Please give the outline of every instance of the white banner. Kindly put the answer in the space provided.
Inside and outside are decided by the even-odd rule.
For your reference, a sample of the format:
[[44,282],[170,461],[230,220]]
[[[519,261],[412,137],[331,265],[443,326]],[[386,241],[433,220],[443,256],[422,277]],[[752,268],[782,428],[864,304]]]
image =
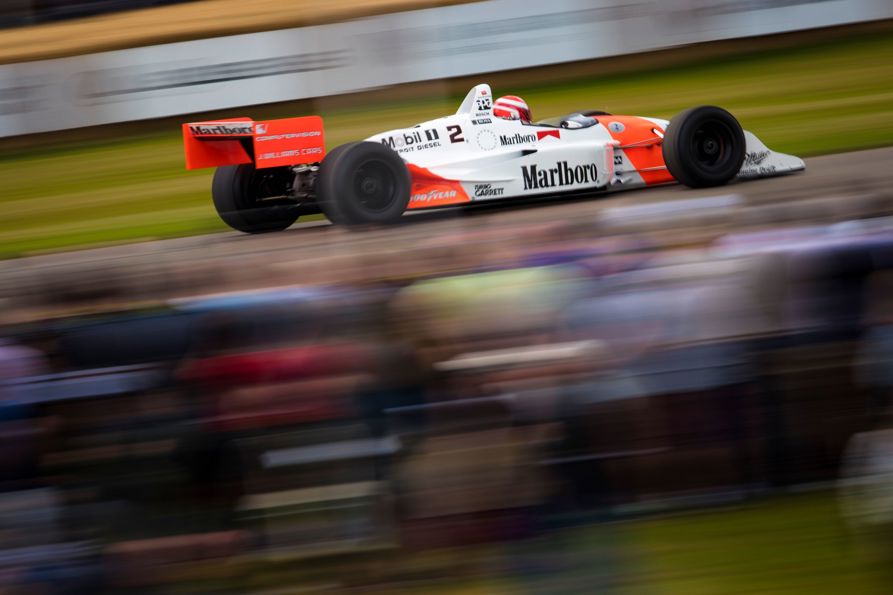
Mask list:
[[893,3],[888,0],[628,0],[494,0],[385,15],[348,22],[160,45],[59,59],[0,66],[0,137],[128,121],[337,94],[397,84],[641,52],[685,44],[893,18]]

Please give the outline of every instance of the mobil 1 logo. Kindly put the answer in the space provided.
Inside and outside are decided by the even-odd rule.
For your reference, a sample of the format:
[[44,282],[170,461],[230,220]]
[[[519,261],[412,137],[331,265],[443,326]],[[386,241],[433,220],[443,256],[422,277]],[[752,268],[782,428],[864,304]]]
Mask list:
[[439,134],[437,130],[433,129],[415,130],[382,138],[381,143],[400,153],[407,153],[417,151],[421,151],[442,146],[441,145]]

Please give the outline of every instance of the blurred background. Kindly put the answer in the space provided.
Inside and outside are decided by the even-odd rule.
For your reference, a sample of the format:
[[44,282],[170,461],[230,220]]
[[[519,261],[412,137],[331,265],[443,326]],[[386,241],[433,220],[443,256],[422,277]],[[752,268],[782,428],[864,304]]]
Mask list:
[[[893,5],[887,0],[640,0],[636,1],[256,0],[8,0],[0,5],[0,543],[0,590],[4,593],[835,593],[889,593],[893,588],[893,168]],[[807,157],[807,174],[704,191],[676,188],[580,201],[419,215],[396,227],[355,233],[310,218],[282,235],[250,237],[224,231],[210,203],[210,170],[184,171],[179,123],[221,117],[323,115],[328,147],[453,112],[468,88],[479,81],[526,99],[538,119],[585,108],[667,118],[695,104],[721,104],[773,149]]]

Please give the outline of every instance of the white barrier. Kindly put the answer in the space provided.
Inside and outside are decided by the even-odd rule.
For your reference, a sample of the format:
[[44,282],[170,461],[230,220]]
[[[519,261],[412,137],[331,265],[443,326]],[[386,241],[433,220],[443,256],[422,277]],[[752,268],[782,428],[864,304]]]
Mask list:
[[886,0],[565,0],[494,0],[378,16],[349,22],[160,45],[57,59],[0,66],[0,137],[338,94],[396,84],[633,53],[704,41],[737,38],[889,18],[893,18],[893,2]]

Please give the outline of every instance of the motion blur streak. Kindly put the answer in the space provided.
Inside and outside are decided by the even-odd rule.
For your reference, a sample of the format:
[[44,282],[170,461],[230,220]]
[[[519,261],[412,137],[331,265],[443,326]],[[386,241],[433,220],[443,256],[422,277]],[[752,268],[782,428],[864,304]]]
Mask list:
[[[880,219],[726,234],[700,247],[675,247],[644,233],[597,237],[586,225],[504,224],[443,237],[415,258],[412,275],[383,267],[339,272],[351,282],[180,299],[129,310],[10,324],[1,352],[3,380],[3,563],[9,585],[55,584],[63,574],[84,593],[131,588],[234,592],[293,584],[326,591],[419,591],[466,584],[487,592],[684,592],[697,583],[711,592],[757,591],[770,584],[795,593],[816,574],[841,587],[851,580],[867,593],[886,567],[889,521],[890,316],[893,222]],[[771,552],[783,542],[786,558],[809,569],[809,577],[784,576]],[[84,294],[67,298],[79,310],[101,296]],[[647,212],[611,213],[629,227]],[[679,211],[692,222],[703,216],[684,201]],[[758,578],[747,573],[739,557],[747,551]],[[737,207],[728,197],[698,205]],[[695,507],[706,512],[665,517]]]
[[[629,1],[277,0],[10,0],[0,11],[0,201],[0,594],[478,593],[483,594],[889,594],[893,583],[893,184],[891,35],[893,8],[883,0],[767,0]],[[696,190],[674,185],[616,196],[413,213],[396,225],[350,229],[307,218],[278,235],[221,234],[210,203],[208,172],[184,172],[178,122],[323,115],[328,148],[444,114],[467,75],[495,80],[494,92],[523,95],[539,117],[582,109],[667,116],[697,104],[727,105],[774,147],[808,157],[806,174]]]

